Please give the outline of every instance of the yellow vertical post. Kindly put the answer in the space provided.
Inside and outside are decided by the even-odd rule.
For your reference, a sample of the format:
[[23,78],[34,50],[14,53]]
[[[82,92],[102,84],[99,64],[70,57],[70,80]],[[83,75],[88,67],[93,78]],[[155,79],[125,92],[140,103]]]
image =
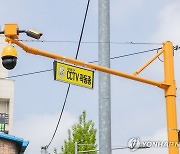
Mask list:
[[169,154],[179,154],[179,150],[177,145],[178,141],[177,121],[176,106],[176,87],[174,75],[174,70],[173,51],[173,47],[172,42],[166,42],[163,44],[164,56],[164,68],[165,82],[170,85],[167,89],[165,89],[166,106],[167,120],[168,141],[169,145]]

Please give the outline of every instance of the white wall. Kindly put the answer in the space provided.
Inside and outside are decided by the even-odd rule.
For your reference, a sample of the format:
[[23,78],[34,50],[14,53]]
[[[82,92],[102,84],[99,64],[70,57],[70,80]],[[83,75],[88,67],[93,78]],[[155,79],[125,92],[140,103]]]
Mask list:
[[[1,57],[0,60],[0,106],[4,106],[5,107],[1,108],[0,112],[8,113],[9,115],[9,123],[10,124],[6,125],[6,129],[9,133],[10,134],[12,133],[13,117],[13,112],[14,96],[14,81],[12,80],[6,79],[4,78],[8,76],[8,72],[7,70],[3,68],[1,60]],[[4,42],[4,37],[1,37],[0,35],[0,53],[1,53],[3,49],[3,48],[8,44]],[[5,105],[5,103],[7,104],[9,105]],[[8,110],[7,108],[8,106]]]

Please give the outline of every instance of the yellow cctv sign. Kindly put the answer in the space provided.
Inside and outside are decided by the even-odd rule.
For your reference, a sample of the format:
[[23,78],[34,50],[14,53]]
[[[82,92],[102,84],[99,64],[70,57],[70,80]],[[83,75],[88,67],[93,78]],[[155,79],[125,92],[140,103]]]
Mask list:
[[93,88],[94,76],[94,71],[79,67],[75,66],[60,62],[54,61],[54,68],[55,72],[54,76],[55,80],[64,82],[80,86],[92,89]]

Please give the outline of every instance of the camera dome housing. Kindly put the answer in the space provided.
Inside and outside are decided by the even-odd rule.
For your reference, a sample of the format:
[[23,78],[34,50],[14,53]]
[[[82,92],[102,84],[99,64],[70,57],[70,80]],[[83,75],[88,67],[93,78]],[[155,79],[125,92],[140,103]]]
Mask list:
[[17,61],[17,54],[16,50],[13,46],[9,45],[7,46],[6,46],[2,52],[1,59],[2,57],[2,64],[5,68],[9,70],[13,69],[16,65]]

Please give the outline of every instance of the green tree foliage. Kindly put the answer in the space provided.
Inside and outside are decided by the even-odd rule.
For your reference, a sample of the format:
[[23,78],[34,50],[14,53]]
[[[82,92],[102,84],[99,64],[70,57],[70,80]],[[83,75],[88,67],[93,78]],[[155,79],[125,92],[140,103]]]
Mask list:
[[[94,127],[94,122],[91,121],[93,120],[86,121],[86,113],[87,112],[83,111],[82,115],[80,115],[78,123],[73,125],[72,128],[72,130],[69,129],[68,132],[68,136],[67,140],[64,141],[64,146],[63,144],[61,154],[75,154],[75,142],[77,142],[78,146],[78,151],[85,151],[92,150],[96,150],[97,147],[96,142],[96,131],[97,131]],[[89,152],[86,154],[95,154],[98,152]]]

